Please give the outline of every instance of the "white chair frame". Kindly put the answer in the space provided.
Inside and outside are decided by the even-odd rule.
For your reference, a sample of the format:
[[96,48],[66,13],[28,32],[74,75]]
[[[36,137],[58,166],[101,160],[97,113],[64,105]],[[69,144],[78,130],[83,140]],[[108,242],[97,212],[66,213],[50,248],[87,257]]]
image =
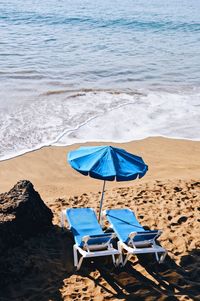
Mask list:
[[[115,249],[112,244],[112,239],[116,238],[116,234],[114,233],[109,233],[110,235],[109,239],[106,243],[89,245],[88,242],[91,239],[99,238],[99,236],[91,235],[93,236],[84,236],[82,239],[83,245],[81,248],[76,242],[73,246],[74,266],[78,271],[80,269],[84,258],[89,258],[103,256],[112,256],[112,261],[115,266],[119,265],[119,261],[120,255],[119,250]],[[65,227],[66,217],[66,209],[61,211],[61,227],[63,228]],[[79,252],[81,256],[79,260],[78,258],[78,254]],[[117,260],[115,257],[117,254]]]
[[[140,233],[136,232],[131,232],[128,237],[129,239],[128,243],[124,243],[119,238],[118,245],[118,250],[120,254],[118,261],[118,264],[124,266],[131,257],[133,255],[141,254],[154,253],[157,261],[158,263],[162,263],[164,260],[167,254],[167,250],[156,244],[156,239],[162,234],[162,230],[158,230],[156,236],[152,239],[148,239],[148,236],[150,236],[153,234],[150,232],[144,232]],[[141,235],[147,237],[147,239],[143,241],[134,242],[133,238]],[[126,251],[126,255],[123,261],[123,256],[124,250]],[[110,225],[114,232],[114,227],[110,222]],[[103,213],[104,217],[106,216],[106,209]]]
[[[129,240],[128,244],[125,243],[120,240],[118,242],[118,249],[121,255],[120,256],[120,260],[119,260],[123,267],[125,265],[132,255],[143,254],[154,253],[157,261],[158,263],[162,263],[166,257],[167,253],[166,249],[165,249],[160,246],[156,244],[156,238],[160,236],[162,232],[163,231],[159,230],[156,236],[152,239],[148,240],[148,236],[149,236],[153,234],[151,233],[142,233],[142,236],[143,235],[147,236],[147,239],[143,241],[139,242],[134,242],[133,240],[137,235],[141,235],[136,232],[131,232],[129,235]],[[125,257],[123,261],[123,256],[122,256],[124,249],[127,253]]]

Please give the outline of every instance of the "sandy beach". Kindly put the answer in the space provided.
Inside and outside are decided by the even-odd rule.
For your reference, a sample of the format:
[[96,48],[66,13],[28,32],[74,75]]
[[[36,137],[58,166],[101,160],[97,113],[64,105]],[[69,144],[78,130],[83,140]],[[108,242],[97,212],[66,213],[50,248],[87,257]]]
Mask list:
[[[97,300],[199,300],[199,275],[200,263],[199,258],[200,236],[200,184],[199,180],[200,170],[200,142],[162,138],[150,138],[123,144],[110,144],[124,148],[128,151],[141,156],[150,167],[144,179],[121,183],[111,182],[107,184],[105,196],[104,208],[118,208],[127,207],[132,209],[143,226],[147,226],[151,229],[162,229],[163,233],[159,240],[162,246],[168,250],[168,255],[164,264],[158,265],[151,256],[133,257],[123,269],[114,269],[110,263],[104,265],[100,259],[92,263],[86,262],[80,272],[74,274],[73,265],[72,248],[73,242],[68,232],[62,232],[60,228],[60,210],[69,207],[93,207],[98,213],[99,200],[102,182],[82,175],[74,171],[66,162],[66,155],[69,151],[78,147],[78,145],[66,147],[49,147],[6,161],[0,162],[0,193],[7,191],[18,181],[24,179],[30,180],[46,204],[50,207],[54,214],[54,229],[47,235],[34,238],[13,250],[8,251],[5,259],[15,276],[15,283],[11,282],[9,286],[3,291],[2,300]],[[99,145],[102,143],[92,143],[92,145]]]
[[[59,197],[66,197],[87,192],[94,192],[101,191],[102,187],[102,182],[91,178],[83,176],[72,169],[66,161],[67,154],[70,150],[78,148],[81,145],[75,144],[75,145],[64,147],[45,147],[39,150],[31,152],[10,160],[0,162],[0,193],[7,191],[18,181],[24,179],[30,180],[34,185],[36,190],[38,190],[45,202],[49,203]],[[149,167],[149,170],[143,179],[134,181],[120,183],[112,182],[107,183],[107,189],[125,186],[134,186],[138,183],[148,182],[156,180],[177,179],[198,179],[200,174],[200,142],[192,141],[163,138],[149,138],[142,140],[126,143],[90,143],[82,145],[111,145],[123,148],[132,153],[141,156]]]
[[[198,63],[200,59],[200,24],[199,19],[200,1],[176,0],[166,1],[158,0],[122,1],[110,0],[38,1],[10,0],[0,2],[0,218],[0,301],[133,301],[200,301],[200,71]],[[136,174],[144,177],[130,181],[106,181],[102,210],[117,208],[130,208],[140,223],[134,222],[134,227],[152,230],[149,235],[162,234],[155,239],[162,249],[148,241],[147,254],[132,256],[124,267],[115,267],[110,257],[85,258],[79,272],[74,267],[73,247],[75,241],[69,226],[61,227],[61,211],[68,208],[92,207],[98,216],[104,181],[85,176],[74,170],[67,161],[68,153],[82,146],[93,146],[108,145],[124,149],[144,160],[137,159],[137,167],[132,166],[132,155],[120,155],[120,164],[113,166],[110,158],[118,158],[110,147],[107,155],[102,156],[111,164],[106,170],[120,170],[120,179],[135,178]],[[96,223],[98,229],[95,235],[102,233],[104,242],[108,236],[104,232],[114,232],[108,221],[104,218],[102,228]],[[152,245],[167,256],[162,264],[157,263],[155,254],[150,254]],[[87,221],[86,213],[80,214],[83,220],[76,219],[85,227],[86,236],[94,233],[86,233],[95,230]],[[112,241],[114,249],[118,247],[119,234]],[[92,166],[99,170],[92,175],[98,175],[102,165],[97,163]],[[139,240],[145,236],[139,233],[133,240]],[[124,226],[133,225],[132,221],[125,220]],[[87,212],[82,209],[69,212]],[[126,156],[129,162],[124,169]]]

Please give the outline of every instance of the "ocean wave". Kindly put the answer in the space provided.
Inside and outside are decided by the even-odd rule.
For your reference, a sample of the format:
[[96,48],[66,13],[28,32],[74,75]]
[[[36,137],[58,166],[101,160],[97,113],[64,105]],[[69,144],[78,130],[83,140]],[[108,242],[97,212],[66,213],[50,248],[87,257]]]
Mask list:
[[54,94],[46,96],[41,96],[39,100],[26,106],[17,106],[13,113],[0,114],[0,122],[1,126],[0,137],[1,141],[0,150],[0,159],[3,160],[25,152],[49,145],[69,145],[75,143],[90,141],[108,141],[123,142],[132,140],[136,140],[151,136],[161,136],[200,140],[200,127],[199,122],[200,110],[199,101],[200,93],[193,94],[191,93],[174,93],[154,91],[147,91],[144,93],[128,93],[116,91],[112,91],[113,93],[92,90],[81,95],[78,91],[71,96],[63,94],[59,99],[55,100]]
[[132,91],[125,91],[108,89],[98,88],[100,89],[88,88],[81,88],[79,89],[70,89],[54,90],[50,90],[43,93],[39,96],[47,96],[59,94],[69,94],[68,98],[69,97],[72,98],[86,95],[86,93],[94,93],[94,94],[102,92],[102,93],[104,92],[113,95],[118,95],[124,93],[124,92],[129,95],[144,95],[143,93],[136,90]]
[[[44,13],[21,11],[12,10],[6,11],[2,10],[1,13],[0,18],[5,22],[16,25],[33,24],[45,26],[47,25],[54,26],[70,25],[73,26],[89,26],[92,28],[115,28],[124,27],[128,29],[143,30],[175,31],[179,31],[186,32],[184,31],[196,32],[200,31],[200,22],[190,22],[174,20],[164,19],[153,20],[150,18],[149,20],[141,16],[131,17],[121,18],[117,18],[111,14],[109,19],[107,16],[99,18],[97,16],[93,17],[89,16],[74,16],[66,17],[65,15],[53,13]],[[52,42],[52,39],[47,40]]]

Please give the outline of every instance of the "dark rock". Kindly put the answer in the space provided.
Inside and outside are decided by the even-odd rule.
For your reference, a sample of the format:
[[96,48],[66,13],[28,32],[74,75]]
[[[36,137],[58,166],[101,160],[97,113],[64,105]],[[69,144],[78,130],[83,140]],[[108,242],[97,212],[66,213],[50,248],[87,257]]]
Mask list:
[[0,253],[9,248],[15,246],[19,244],[28,238],[40,233],[43,233],[49,229],[52,225],[52,221],[53,215],[51,211],[45,204],[41,198],[38,192],[34,190],[32,183],[26,180],[18,182],[10,191],[6,193],[0,194]]

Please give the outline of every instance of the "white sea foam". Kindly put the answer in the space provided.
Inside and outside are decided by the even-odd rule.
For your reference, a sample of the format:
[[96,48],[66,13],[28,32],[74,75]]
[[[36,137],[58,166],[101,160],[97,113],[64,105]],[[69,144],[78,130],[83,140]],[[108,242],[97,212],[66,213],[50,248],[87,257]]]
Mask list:
[[200,94],[197,90],[195,93],[172,93],[166,92],[130,93],[122,93],[111,91],[80,91],[70,95],[63,93],[52,93],[45,95],[27,105],[22,104],[12,108],[12,112],[1,112],[0,117],[0,138],[1,142],[0,147],[0,159],[2,160],[48,145],[67,145],[79,142],[94,141],[108,141],[123,142],[140,139],[151,136],[162,136],[200,140]]

